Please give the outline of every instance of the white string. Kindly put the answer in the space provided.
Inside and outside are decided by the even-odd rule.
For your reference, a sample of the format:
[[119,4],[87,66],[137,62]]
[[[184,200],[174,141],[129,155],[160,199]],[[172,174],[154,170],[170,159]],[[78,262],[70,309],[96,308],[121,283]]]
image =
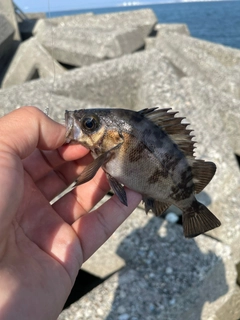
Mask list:
[[[49,96],[47,105],[45,109],[44,108],[44,112],[46,115],[50,115],[49,114],[51,103],[52,94],[51,92],[54,90],[55,80],[56,73],[54,60],[53,55],[53,27],[50,23],[51,33],[51,52],[50,52],[52,60],[53,70],[53,76],[52,89],[51,91]],[[50,0],[48,0],[48,18],[52,17],[51,16],[50,1]]]

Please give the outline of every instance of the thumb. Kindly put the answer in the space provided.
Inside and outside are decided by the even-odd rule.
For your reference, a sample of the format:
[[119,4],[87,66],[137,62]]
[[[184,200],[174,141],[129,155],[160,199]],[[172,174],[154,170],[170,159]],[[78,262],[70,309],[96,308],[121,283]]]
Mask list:
[[63,126],[49,118],[40,110],[34,107],[23,107],[8,114],[0,119],[0,149],[16,154],[22,159],[31,154],[35,148],[44,149],[56,149],[64,143],[66,130]]
[[14,217],[21,203],[24,191],[24,172],[22,162],[21,160],[31,154],[36,148],[45,149],[56,149],[64,143],[66,130],[63,126],[55,122],[49,118],[42,112],[36,108],[32,107],[23,107],[8,114],[0,119],[0,184],[1,188],[0,207],[0,256],[4,249],[8,231]]

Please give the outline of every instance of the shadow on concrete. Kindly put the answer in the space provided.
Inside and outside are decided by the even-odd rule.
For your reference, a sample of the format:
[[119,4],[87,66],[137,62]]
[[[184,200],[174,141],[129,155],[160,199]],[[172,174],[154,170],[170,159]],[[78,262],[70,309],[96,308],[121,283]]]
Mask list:
[[158,319],[162,320],[179,319],[201,319],[202,309],[205,302],[211,303],[228,292],[228,286],[226,282],[224,263],[221,260],[213,251],[216,244],[214,240],[204,236],[189,240],[183,237],[181,226],[168,223],[162,219],[154,217],[142,228],[137,229],[124,239],[118,248],[117,252],[126,262],[126,266],[119,274],[119,284],[116,291],[111,311],[106,319],[109,320],[135,320],[142,319],[153,320]]

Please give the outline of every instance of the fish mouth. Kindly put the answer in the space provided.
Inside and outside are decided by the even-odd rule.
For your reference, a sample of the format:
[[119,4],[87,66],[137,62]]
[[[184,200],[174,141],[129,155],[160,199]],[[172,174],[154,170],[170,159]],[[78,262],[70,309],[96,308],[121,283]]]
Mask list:
[[80,137],[81,133],[81,130],[78,122],[74,115],[74,111],[70,111],[66,110],[65,113],[65,118],[66,134],[66,138],[65,142],[68,143],[72,142],[73,141],[78,141]]

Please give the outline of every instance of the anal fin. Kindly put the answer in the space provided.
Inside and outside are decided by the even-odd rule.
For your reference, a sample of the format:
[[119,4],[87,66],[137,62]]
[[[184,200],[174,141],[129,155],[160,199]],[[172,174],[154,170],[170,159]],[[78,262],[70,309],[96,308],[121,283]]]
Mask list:
[[145,212],[148,213],[151,209],[156,216],[160,216],[162,214],[167,210],[170,205],[170,204],[155,200],[156,199],[148,198],[143,196],[142,200],[145,204]]

